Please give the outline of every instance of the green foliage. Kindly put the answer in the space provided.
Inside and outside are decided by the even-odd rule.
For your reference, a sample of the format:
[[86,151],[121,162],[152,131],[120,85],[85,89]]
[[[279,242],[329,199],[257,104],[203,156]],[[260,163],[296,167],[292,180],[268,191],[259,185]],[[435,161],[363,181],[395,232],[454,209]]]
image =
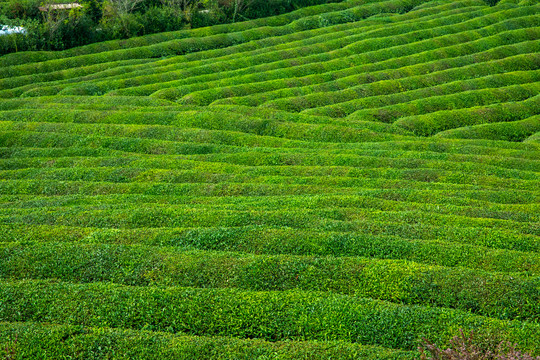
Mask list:
[[540,96],[536,95],[520,102],[508,102],[485,106],[478,106],[466,109],[441,111],[430,114],[407,117],[403,118],[396,122],[396,125],[401,126],[421,136],[433,135],[438,132],[449,129],[478,124],[501,122],[510,122],[524,119],[537,114],[540,109]]
[[96,328],[72,325],[44,325],[29,323],[1,323],[0,328],[0,345],[4,350],[4,344],[8,350],[16,347],[15,355],[24,357],[37,358],[44,356],[57,358],[72,357],[83,359],[97,359],[101,358],[116,359],[185,359],[238,359],[249,360],[254,358],[265,359],[329,359],[368,359],[372,358],[394,360],[414,359],[415,354],[411,352],[389,349],[378,346],[367,346],[343,342],[293,341],[273,342],[254,339],[238,339],[232,338],[176,335],[162,332],[138,331],[102,327]]
[[[39,11],[40,2],[35,0],[9,0],[8,4],[0,8],[0,15],[4,15],[12,19],[26,20],[31,19],[38,21],[43,20],[40,24],[43,32],[27,31],[26,37],[32,38],[28,41],[20,41],[18,46],[9,47],[5,45],[0,46],[0,55],[25,50],[61,50],[105,40],[130,38],[143,35],[166,31],[176,31],[193,27],[203,27],[220,23],[226,23],[235,22],[237,6],[216,1],[184,2],[180,1],[170,4],[161,1],[157,2],[146,1],[139,7],[141,1],[121,1],[105,2],[94,0],[83,0],[83,16],[85,21],[73,21],[72,13],[78,9],[70,10],[68,18],[68,11],[50,11],[43,13]],[[341,1],[339,0],[325,0],[301,1],[283,1],[270,7],[267,2],[242,2],[242,8],[239,14],[244,20],[253,19],[283,14],[303,7]],[[234,17],[230,12],[234,8]]]
[[[144,246],[124,246],[93,244],[78,245],[49,243],[30,245],[13,243],[1,248],[0,274],[6,279],[30,279],[53,278],[76,283],[107,281],[129,285],[146,285],[193,286],[204,288],[236,288],[261,291],[268,291],[298,289],[309,291],[323,291],[346,294],[411,304],[423,304],[467,310],[479,314],[501,319],[538,320],[540,298],[538,292],[539,278],[528,280],[512,275],[471,270],[427,266],[415,263],[391,260],[371,260],[364,258],[303,257],[293,256],[258,256],[198,251],[184,252]],[[86,236],[87,241],[98,241],[104,236],[91,233]],[[516,271],[508,266],[507,271]]]
[[5,15],[12,19],[19,19],[23,20],[34,19],[39,19],[40,15],[39,7],[41,3],[39,0],[9,0],[3,9],[4,13],[1,15]]
[[[491,7],[481,0],[441,1],[408,0],[374,1],[353,0],[309,6],[280,15],[243,21],[244,17],[283,11],[301,3],[229,1],[207,13],[210,3],[145,0],[123,10],[89,0],[63,18],[48,17],[48,27],[28,19],[28,29],[45,40],[51,49],[86,40],[73,36],[105,17],[96,36],[104,39],[113,32],[122,37],[198,24],[206,26],[233,16],[235,23],[180,30],[54,51],[19,52],[0,57],[0,333],[0,355],[24,358],[413,359],[422,337],[444,349],[459,329],[476,331],[482,343],[510,341],[522,352],[540,353],[540,239],[539,50],[539,5],[533,1],[504,0]],[[5,52],[25,41],[28,49],[40,49],[33,36],[0,36]]]
[[98,23],[102,17],[103,15],[103,3],[102,3],[98,0],[87,0],[83,2],[84,13],[95,23]]
[[174,287],[167,288],[129,287],[98,283],[79,285],[56,282],[23,281],[16,283],[3,283],[0,287],[0,296],[2,303],[11,305],[0,308],[0,318],[6,321],[29,321],[50,322],[97,327],[107,326],[141,330],[164,331],[191,335],[247,337],[273,341],[288,340],[338,340],[410,350],[414,349],[420,336],[434,338],[437,342],[446,343],[451,339],[451,330],[460,327],[475,330],[481,337],[518,342],[524,350],[536,352],[540,334],[540,329],[537,324],[513,321],[504,321],[481,317],[464,312],[439,308],[400,305],[357,297],[324,293],[293,291],[271,292],[255,292],[226,289],[201,289]]
[[455,129],[439,133],[437,136],[449,138],[464,138],[471,139],[478,138],[509,141],[523,141],[540,131],[540,119],[537,115],[526,119],[509,122],[498,122]]

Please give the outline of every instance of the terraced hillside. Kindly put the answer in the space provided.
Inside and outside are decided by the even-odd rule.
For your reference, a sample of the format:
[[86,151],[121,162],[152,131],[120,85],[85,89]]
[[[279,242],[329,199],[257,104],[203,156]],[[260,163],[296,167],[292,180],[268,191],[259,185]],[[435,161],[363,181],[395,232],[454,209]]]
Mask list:
[[492,5],[480,0],[399,0],[383,1],[349,0],[253,21],[91,45],[61,52],[15,53],[0,58],[0,352],[5,358],[308,359],[413,359],[423,336],[445,347],[460,329],[473,330],[478,342],[508,340],[534,355],[540,355],[540,4],[533,0],[504,0]]

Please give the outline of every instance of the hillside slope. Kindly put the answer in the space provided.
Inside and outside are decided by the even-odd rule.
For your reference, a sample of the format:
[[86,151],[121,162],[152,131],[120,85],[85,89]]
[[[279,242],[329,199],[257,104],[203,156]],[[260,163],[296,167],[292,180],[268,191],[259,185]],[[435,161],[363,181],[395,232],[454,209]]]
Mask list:
[[445,347],[460,328],[474,331],[478,341],[512,341],[520,349],[540,356],[540,3],[533,0],[503,0],[492,6],[481,0],[419,0],[377,1],[349,0],[253,21],[91,45],[55,53],[14,53],[0,59],[0,354],[21,358],[290,359],[413,359],[422,337]]

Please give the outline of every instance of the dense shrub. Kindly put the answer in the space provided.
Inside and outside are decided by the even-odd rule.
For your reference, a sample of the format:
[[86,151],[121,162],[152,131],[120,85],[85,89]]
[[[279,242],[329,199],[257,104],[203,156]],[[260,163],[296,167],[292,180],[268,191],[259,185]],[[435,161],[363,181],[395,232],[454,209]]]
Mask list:
[[466,126],[498,122],[507,122],[521,120],[540,113],[540,97],[538,95],[519,102],[507,102],[499,104],[480,106],[464,109],[440,111],[430,114],[405,117],[395,122],[397,126],[401,126],[421,136],[427,136],[432,135],[440,131]]
[[420,336],[433,338],[440,343],[447,344],[451,338],[450,329],[461,327],[475,330],[482,338],[492,338],[496,340],[518,342],[524,350],[537,352],[540,330],[537,324],[525,322],[495,320],[455,310],[417,306],[407,306],[357,297],[324,293],[295,291],[269,292],[240,291],[231,289],[201,289],[174,287],[169,288],[151,287],[130,287],[99,283],[81,285],[46,281],[24,281],[0,284],[0,299],[10,307],[0,307],[0,318],[4,321],[36,321],[100,327],[105,326],[142,330],[164,331],[194,335],[247,337],[274,341],[285,340],[340,340],[410,350],[415,349]]
[[534,116],[527,119],[509,122],[498,122],[487,124],[477,125],[440,132],[437,136],[448,138],[455,138],[476,139],[480,138],[485,139],[512,141],[523,141],[532,136],[540,131],[540,120],[538,116]]
[[[194,286],[204,288],[238,288],[250,290],[267,291],[298,289],[309,291],[325,291],[380,299],[409,304],[429,304],[440,307],[456,308],[500,319],[538,320],[540,296],[536,290],[540,282],[507,275],[471,270],[436,267],[402,261],[353,258],[241,255],[234,253],[184,252],[171,249],[142,246],[47,244],[28,246],[14,243],[1,248],[0,275],[8,279],[28,279],[55,278],[70,282],[83,282],[108,281],[129,285],[147,285]],[[100,237],[88,233],[87,238],[98,242]],[[511,272],[516,270],[508,267],[507,271]]]
[[344,342],[294,341],[273,342],[255,339],[240,339],[220,337],[184,336],[161,332],[139,331],[101,327],[95,328],[73,325],[43,325],[32,323],[1,323],[0,328],[0,354],[32,358],[46,357],[63,358],[73,357],[83,359],[101,358],[116,359],[154,359],[158,360],[169,359],[180,360],[205,359],[234,359],[249,360],[255,358],[264,358],[289,360],[304,359],[322,360],[330,358],[335,359],[368,359],[373,358],[389,360],[411,360],[415,358],[415,352],[389,349],[378,346],[368,346]]
[[38,6],[39,7],[41,3],[39,0],[11,0],[4,2],[6,3],[3,8],[3,14],[0,15],[4,15],[12,19],[20,19],[24,20],[33,19],[39,19],[41,16]]

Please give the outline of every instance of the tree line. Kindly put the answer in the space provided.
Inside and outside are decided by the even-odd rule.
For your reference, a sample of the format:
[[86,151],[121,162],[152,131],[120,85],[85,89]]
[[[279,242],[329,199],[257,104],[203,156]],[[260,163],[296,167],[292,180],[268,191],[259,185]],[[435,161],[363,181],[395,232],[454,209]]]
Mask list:
[[0,55],[12,52],[34,50],[61,50],[97,42],[116,39],[123,39],[155,33],[180,30],[235,22],[286,13],[301,7],[330,2],[336,2],[341,0],[130,0],[82,0],[76,3],[80,5],[67,9],[56,9],[49,7],[47,11],[39,10],[51,5],[40,0],[0,0],[0,25],[23,26],[26,30],[25,34],[15,34],[7,36],[0,36]]

